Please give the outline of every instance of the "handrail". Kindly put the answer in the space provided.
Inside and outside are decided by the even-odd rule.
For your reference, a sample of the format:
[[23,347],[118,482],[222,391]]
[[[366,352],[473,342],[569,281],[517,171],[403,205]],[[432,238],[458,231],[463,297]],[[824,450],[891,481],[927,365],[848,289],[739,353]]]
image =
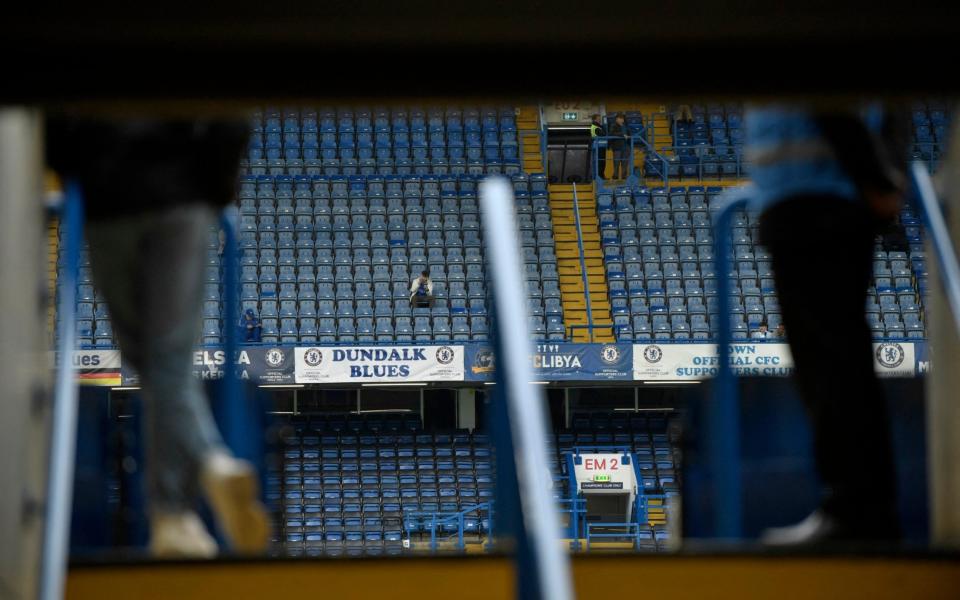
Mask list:
[[[626,137],[630,144],[630,159],[629,168],[632,174],[633,168],[633,157],[638,141],[645,147],[645,152],[653,155],[662,165],[661,174],[665,186],[669,186],[668,171],[668,159],[657,151],[653,145],[642,135],[633,135]],[[598,178],[600,143],[609,141],[623,139],[617,136],[598,136],[592,139],[592,156],[594,179]]]
[[706,433],[710,467],[714,489],[713,513],[716,535],[723,538],[740,538],[742,533],[742,510],[740,477],[739,418],[739,401],[736,381],[730,363],[730,345],[732,338],[729,315],[731,284],[728,275],[731,268],[730,252],[732,243],[728,236],[735,211],[746,206],[748,196],[744,189],[738,188],[721,197],[714,217],[714,233],[716,248],[716,263],[719,324],[717,338],[718,370],[714,385],[714,399],[707,405],[708,425]]
[[59,295],[58,360],[53,400],[50,455],[46,495],[47,499],[44,524],[39,597],[43,600],[55,600],[63,597],[66,567],[68,555],[75,461],[78,405],[77,383],[74,378],[71,354],[75,345],[76,283],[79,277],[80,250],[84,219],[82,189],[77,181],[66,181],[61,228],[63,232],[65,260],[63,273],[57,281]]
[[593,343],[593,322],[591,300],[589,288],[589,280],[585,260],[582,229],[580,220],[578,196],[576,183],[572,183],[573,195],[573,205],[577,237],[581,274],[584,287],[584,293],[587,317],[587,325],[592,327],[589,330],[589,341]]
[[[717,146],[710,144],[702,144],[694,146],[683,146],[673,145],[660,147],[660,151],[673,151],[675,157],[682,160],[684,156],[689,157],[689,154],[683,155],[679,152],[693,150],[693,156],[697,157],[698,172],[697,179],[702,181],[704,179],[703,172],[704,159],[711,157],[716,158],[717,163],[731,162],[731,157],[736,165],[738,179],[746,177],[746,175],[743,171],[743,155],[739,153],[716,154],[716,150]],[[714,150],[713,154],[701,152],[703,149]]]
[[953,316],[956,329],[960,335],[960,266],[958,262],[956,250],[953,246],[942,211],[938,203],[932,181],[926,166],[923,162],[918,161],[911,164],[912,176],[917,189],[920,208],[936,254],[944,291]]
[[547,138],[548,128],[544,118],[543,104],[539,101],[538,106],[538,127],[540,135],[541,165],[544,175],[549,173],[548,165]]
[[669,161],[666,156],[657,151],[654,144],[643,136],[638,136],[638,138],[645,147],[647,152],[653,154],[656,159],[660,160],[662,167],[662,177],[665,187],[669,186]]
[[[586,524],[585,538],[586,536],[586,549],[589,550],[591,545],[591,538],[606,538],[610,539],[619,538],[631,539],[635,549],[639,548],[641,525],[636,522],[624,522],[620,523],[612,522],[608,523],[602,522],[590,522]],[[602,528],[620,528],[624,531],[596,532],[592,530]]]

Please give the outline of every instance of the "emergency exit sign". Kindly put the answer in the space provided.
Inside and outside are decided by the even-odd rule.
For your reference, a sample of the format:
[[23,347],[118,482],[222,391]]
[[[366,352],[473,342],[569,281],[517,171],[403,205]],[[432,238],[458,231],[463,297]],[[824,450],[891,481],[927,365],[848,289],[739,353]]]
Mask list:
[[562,112],[562,120],[567,121],[574,121],[578,120],[578,112]]
[[609,482],[611,479],[609,474],[597,474],[593,476],[593,481],[598,482]]

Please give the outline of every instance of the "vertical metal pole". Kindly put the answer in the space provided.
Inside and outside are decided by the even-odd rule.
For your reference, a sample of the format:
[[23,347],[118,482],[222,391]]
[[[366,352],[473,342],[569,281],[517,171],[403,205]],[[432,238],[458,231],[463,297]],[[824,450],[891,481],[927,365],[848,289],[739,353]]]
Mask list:
[[505,422],[499,423],[512,443],[502,444],[504,435],[497,438],[501,443],[498,454],[510,449],[502,446],[512,445],[513,454],[500,455],[514,463],[517,495],[499,499],[506,504],[506,511],[517,510],[515,535],[518,551],[518,584],[521,597],[555,600],[567,600],[573,597],[569,558],[557,542],[561,538],[559,513],[551,494],[552,484],[547,456],[546,418],[542,390],[531,383],[534,379],[530,357],[533,352],[527,319],[526,285],[520,262],[521,254],[512,188],[505,178],[487,178],[480,185],[480,197],[484,238],[490,270],[495,276],[493,282],[494,342],[497,358],[497,401],[503,404]]
[[0,109],[0,280],[6,283],[0,297],[0,312],[3,316],[3,336],[0,340],[0,380],[4,386],[0,406],[0,480],[4,485],[0,500],[0,597],[37,598],[43,533],[43,505],[48,473],[50,398],[49,344],[45,328],[48,307],[43,298],[46,291],[46,244],[43,234],[42,121],[39,112],[22,108],[7,107]]
[[[931,542],[939,547],[960,547],[960,474],[956,466],[960,461],[960,441],[955,434],[960,427],[960,406],[957,402],[956,391],[960,386],[960,371],[949,367],[950,357],[960,356],[960,326],[953,328],[944,325],[953,317],[955,324],[958,317],[956,298],[960,277],[957,273],[955,242],[960,241],[960,212],[953,210],[943,214],[926,168],[914,163],[913,174],[918,193],[918,204],[927,228],[926,252],[928,257],[936,255],[936,260],[928,260],[930,290],[925,298],[927,323],[928,355],[940,359],[927,374],[927,452]],[[950,151],[950,156],[942,172],[947,192],[954,207],[958,207],[960,172],[960,143],[955,135]]]
[[41,571],[41,600],[58,600],[63,597],[69,540],[75,460],[77,417],[77,389],[72,366],[71,354],[75,344],[76,283],[79,271],[79,257],[83,224],[83,210],[80,186],[76,181],[67,181],[62,226],[65,251],[65,267],[58,282],[60,296],[58,310],[60,318],[58,351],[59,361],[55,384],[48,494]]
[[634,388],[634,412],[639,412],[639,387],[635,385]]
[[420,386],[419,391],[419,408],[421,424],[421,427],[425,427],[425,414],[424,416],[425,409],[424,392],[424,388]]
[[357,387],[356,392],[356,412],[358,415],[361,414],[361,398],[362,388]]
[[719,325],[718,330],[718,373],[714,382],[715,394],[707,406],[708,424],[707,430],[710,470],[714,493],[714,517],[715,533],[716,537],[736,539],[742,534],[742,515],[739,434],[739,399],[736,381],[730,365],[730,299],[731,287],[728,275],[732,265],[727,255],[731,250],[729,234],[734,212],[747,204],[745,199],[731,196],[714,215],[715,225]]
[[565,428],[570,429],[570,408],[569,387],[564,387],[564,420]]

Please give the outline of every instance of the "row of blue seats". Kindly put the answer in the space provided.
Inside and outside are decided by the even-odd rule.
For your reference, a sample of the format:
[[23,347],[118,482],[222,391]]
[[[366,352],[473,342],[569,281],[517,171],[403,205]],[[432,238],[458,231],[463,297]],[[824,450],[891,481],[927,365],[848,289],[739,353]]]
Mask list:
[[254,112],[251,116],[251,125],[254,131],[270,131],[281,130],[285,132],[334,128],[346,130],[353,127],[422,127],[426,126],[469,127],[478,126],[484,128],[515,126],[516,110],[510,107],[454,107],[425,109],[417,107],[403,108],[339,108],[326,107],[318,109],[296,109],[290,108],[282,110],[272,108]]
[[405,176],[453,176],[457,177],[470,176],[504,175],[509,176],[522,172],[522,167],[519,159],[492,160],[469,160],[465,158],[443,159],[411,159],[373,158],[359,159],[355,158],[315,159],[276,159],[255,158],[241,160],[240,167],[241,173],[252,175],[263,175],[268,173],[272,175],[341,176],[388,176],[392,175]]
[[[248,248],[241,250],[240,265],[247,266],[362,265],[391,265],[400,268],[409,264],[414,268],[425,263],[470,264],[483,264],[483,258],[478,246],[456,247],[394,247],[388,248],[375,246],[369,249],[365,247],[348,248],[344,247],[332,249],[326,248],[266,248],[262,249]],[[554,249],[548,246],[523,246],[523,262],[528,263],[547,263],[556,264],[557,260]],[[214,250],[208,254],[206,262],[208,266],[221,266],[221,256]],[[698,260],[695,254],[691,260]]]
[[[456,177],[442,177],[434,175],[414,176],[389,175],[368,177],[362,176],[328,176],[318,175],[314,176],[268,175],[254,176],[248,175],[239,177],[240,189],[270,189],[276,191],[296,191],[326,189],[333,193],[339,192],[356,191],[366,189],[372,196],[378,192],[424,190],[438,189],[442,191],[477,191],[477,185],[481,178],[467,175]],[[510,178],[516,190],[546,191],[546,176],[541,173],[519,173]]]

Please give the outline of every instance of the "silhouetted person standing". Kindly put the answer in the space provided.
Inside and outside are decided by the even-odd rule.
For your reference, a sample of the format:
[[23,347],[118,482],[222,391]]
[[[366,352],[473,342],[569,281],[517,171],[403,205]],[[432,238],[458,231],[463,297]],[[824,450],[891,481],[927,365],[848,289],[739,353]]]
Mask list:
[[596,159],[597,170],[595,174],[596,178],[600,179],[604,179],[606,166],[606,143],[603,139],[606,135],[606,130],[603,125],[601,115],[595,114],[590,118],[592,119],[590,127],[591,140]]
[[[812,422],[816,465],[825,488],[820,509],[797,526],[768,530],[763,541],[773,545],[791,545],[841,540],[898,539],[896,488],[886,404],[874,368],[871,334],[863,311],[871,275],[873,242],[879,225],[896,217],[905,183],[905,158],[897,146],[891,120],[874,115],[869,121],[853,113],[820,113],[804,107],[775,106],[751,109],[746,116],[748,158],[753,164],[752,176],[763,211],[760,222],[760,242],[770,250],[783,322],[790,330],[789,342],[796,370],[796,378]],[[843,368],[824,364],[824,357],[843,355]]]
[[270,538],[266,510],[258,500],[258,477],[251,464],[232,456],[220,437],[200,382],[193,374],[192,354],[200,330],[205,250],[221,209],[233,199],[239,159],[249,134],[245,123],[226,120],[189,120],[52,118],[47,125],[48,164],[66,178],[76,179],[84,191],[89,246],[95,281],[107,300],[124,362],[133,366],[140,376],[144,403],[144,421],[151,553],[166,557],[213,557],[219,548],[196,512],[200,494],[206,498],[229,544],[243,553],[264,550]]

